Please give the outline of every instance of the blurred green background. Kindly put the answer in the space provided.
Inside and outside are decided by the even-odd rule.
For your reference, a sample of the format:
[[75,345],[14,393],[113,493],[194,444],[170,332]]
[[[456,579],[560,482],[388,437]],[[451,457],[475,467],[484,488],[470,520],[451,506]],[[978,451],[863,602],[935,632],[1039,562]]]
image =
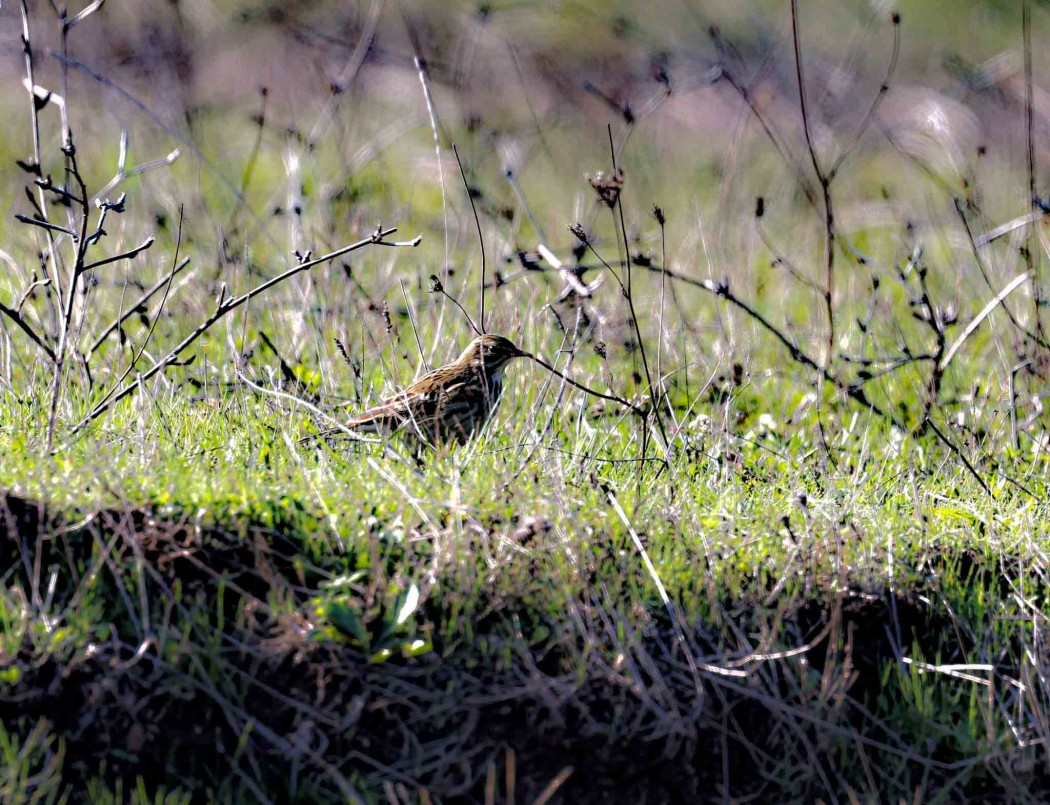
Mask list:
[[[252,118],[265,108],[262,159],[245,195],[258,215],[285,201],[288,167],[280,151],[321,150],[323,160],[299,159],[318,204],[349,188],[357,214],[368,220],[397,212],[431,217],[439,200],[427,111],[412,57],[419,52],[428,64],[439,124],[449,143],[455,140],[474,179],[496,208],[514,205],[515,195],[501,173],[513,166],[545,227],[570,221],[585,172],[601,169],[609,162],[605,125],[622,126],[624,108],[635,116],[635,130],[624,157],[639,205],[710,199],[722,184],[720,203],[758,191],[777,196],[779,160],[770,158],[766,173],[736,171],[734,153],[762,161],[769,149],[744,147],[763,136],[725,80],[711,83],[712,70],[722,64],[739,78],[801,156],[787,0],[640,3],[620,2],[360,2],[110,2],[72,33],[70,87],[73,128],[92,138],[94,164],[105,173],[100,144],[112,162],[120,129],[132,131],[132,157],[145,160],[179,147],[185,152],[180,171],[198,176],[205,205],[232,204],[221,191],[211,198],[205,177],[218,174],[236,188],[257,140]],[[976,146],[986,145],[996,169],[1024,169],[1020,0],[886,2],[882,0],[803,0],[800,22],[818,150],[828,155],[850,138],[883,78],[892,47],[891,13],[902,14],[900,61],[882,112],[887,128],[928,138],[934,125],[958,148],[959,169],[976,160]],[[7,3],[0,12],[0,105],[10,121],[4,157],[26,154],[29,148],[17,3]],[[31,2],[39,83],[58,91],[57,27],[50,3]],[[1037,54],[1049,28],[1046,3],[1033,2],[1033,37]],[[1050,102],[1037,90],[1034,103],[1042,158]],[[11,189],[22,181],[10,159],[2,160]],[[1045,60],[1035,59],[1035,84],[1046,84]],[[710,33],[717,27],[727,46],[719,48]],[[868,144],[878,147],[878,131],[868,134]]]

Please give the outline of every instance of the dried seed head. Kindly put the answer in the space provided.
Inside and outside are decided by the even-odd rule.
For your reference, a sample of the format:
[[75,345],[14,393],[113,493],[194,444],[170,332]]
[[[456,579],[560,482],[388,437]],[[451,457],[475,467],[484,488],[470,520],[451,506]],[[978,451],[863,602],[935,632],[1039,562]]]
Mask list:
[[618,168],[611,176],[606,176],[603,171],[595,174],[588,174],[586,178],[602,202],[611,209],[616,206],[625,180],[622,168]]
[[430,293],[442,293],[444,289],[442,284],[437,275],[433,274],[429,276],[429,284],[428,288]]

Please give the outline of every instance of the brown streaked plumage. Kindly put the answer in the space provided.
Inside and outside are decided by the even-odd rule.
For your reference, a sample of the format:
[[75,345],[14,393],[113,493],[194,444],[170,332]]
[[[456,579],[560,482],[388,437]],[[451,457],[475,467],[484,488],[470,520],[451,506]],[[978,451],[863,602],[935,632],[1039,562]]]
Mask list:
[[434,445],[453,441],[463,444],[479,431],[487,420],[501,395],[503,371],[510,359],[530,356],[502,336],[487,334],[474,339],[454,362],[429,372],[404,390],[350,420],[346,426],[352,429],[387,434],[398,432]]

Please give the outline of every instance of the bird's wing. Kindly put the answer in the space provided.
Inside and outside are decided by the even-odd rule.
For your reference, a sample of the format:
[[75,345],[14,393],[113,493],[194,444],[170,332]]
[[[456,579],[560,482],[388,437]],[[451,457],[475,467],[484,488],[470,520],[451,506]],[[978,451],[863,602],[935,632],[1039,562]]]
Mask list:
[[427,374],[400,392],[353,418],[347,423],[347,427],[383,431],[394,430],[412,422],[424,429],[436,414],[448,392],[449,385],[443,369],[437,369]]
[[[379,430],[383,430],[393,427],[397,427],[406,416],[408,408],[404,400],[399,398],[392,398],[362,412],[348,421],[345,426],[352,429],[357,428]],[[375,426],[370,429],[366,426]]]

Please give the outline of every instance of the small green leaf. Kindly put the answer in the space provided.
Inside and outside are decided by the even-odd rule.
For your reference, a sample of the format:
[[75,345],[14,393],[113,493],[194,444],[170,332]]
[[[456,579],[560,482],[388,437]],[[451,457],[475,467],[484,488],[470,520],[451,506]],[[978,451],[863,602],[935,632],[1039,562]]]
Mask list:
[[337,601],[332,601],[325,606],[325,614],[332,624],[342,633],[355,639],[367,650],[370,643],[369,635],[361,619],[347,605]]
[[5,669],[0,669],[0,683],[14,685],[20,681],[21,677],[21,670],[16,666],[11,666]]
[[369,659],[369,664],[380,664],[388,660],[392,656],[392,652],[389,648],[385,648],[372,655]]
[[320,588],[328,590],[333,589],[338,589],[350,586],[364,579],[367,575],[367,570],[357,570],[352,573],[340,575],[328,580],[321,582]]
[[401,648],[403,656],[408,657],[420,656],[432,651],[433,647],[430,641],[421,639],[415,639],[415,640],[403,643]]

